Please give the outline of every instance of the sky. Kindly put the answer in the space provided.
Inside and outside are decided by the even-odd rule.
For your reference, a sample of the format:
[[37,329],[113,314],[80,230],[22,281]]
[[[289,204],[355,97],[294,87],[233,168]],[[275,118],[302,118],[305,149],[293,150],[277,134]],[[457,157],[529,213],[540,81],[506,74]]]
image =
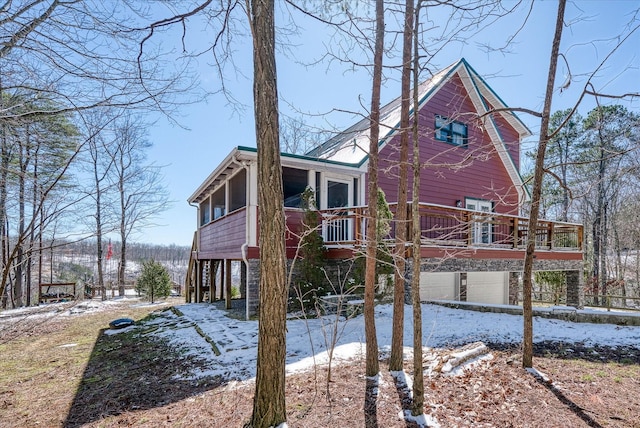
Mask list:
[[[226,68],[224,84],[238,104],[232,105],[218,92],[205,100],[180,107],[179,114],[171,119],[161,115],[155,117],[147,139],[154,144],[148,160],[163,167],[164,178],[172,203],[155,220],[157,226],[149,227],[134,238],[140,243],[191,245],[196,226],[196,208],[188,205],[187,199],[222,160],[238,145],[256,147],[252,100],[252,63],[251,40],[247,35],[234,37],[233,59],[237,69]],[[299,27],[297,33],[279,39],[277,65],[279,98],[281,114],[301,118],[309,125],[323,129],[344,129],[359,120],[369,104],[371,85],[369,71],[361,67],[356,69],[343,62],[323,60],[328,47],[341,46],[326,27],[289,9],[282,11],[284,2],[277,2],[276,26],[288,27],[292,19]],[[461,41],[447,45],[430,59],[429,64],[436,71],[464,57],[508,106],[541,111],[545,91],[551,45],[557,11],[557,1],[524,2],[510,15],[485,28],[478,29]],[[593,0],[568,2],[561,50],[564,60],[559,63],[552,111],[573,107],[591,74],[600,66],[592,81],[595,89],[611,94],[640,92],[640,29],[635,29],[618,50],[609,55],[621,35],[640,25],[640,17],[631,15],[640,5],[636,0]],[[199,88],[213,93],[220,89],[222,82],[209,57],[199,57],[192,70],[199,75]],[[206,47],[215,33],[200,21],[187,21],[186,45],[191,49]],[[383,104],[399,96],[399,72],[388,69],[382,95]],[[445,27],[447,17],[430,10],[428,25],[431,35]],[[535,135],[524,145],[531,148],[539,127],[539,118],[519,112],[519,116]],[[168,32],[162,36],[165,46],[181,46],[181,32]],[[620,103],[640,113],[640,99],[634,101],[603,99],[603,104]],[[583,115],[596,105],[591,97],[583,101],[579,110]],[[508,48],[503,50],[486,51],[486,45]],[[397,56],[385,59],[389,65],[398,63]],[[559,90],[571,76],[569,88]],[[518,4],[514,1],[502,3],[510,7]],[[387,21],[388,28],[393,28],[394,22]]]

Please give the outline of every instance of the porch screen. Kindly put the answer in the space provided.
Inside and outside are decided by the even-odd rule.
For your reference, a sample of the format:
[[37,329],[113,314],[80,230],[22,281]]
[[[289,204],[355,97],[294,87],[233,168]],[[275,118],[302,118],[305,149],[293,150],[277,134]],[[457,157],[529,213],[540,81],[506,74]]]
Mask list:
[[229,212],[232,212],[238,209],[246,206],[246,170],[242,169],[235,175],[230,179],[229,184]]
[[223,216],[226,214],[225,205],[225,186],[223,186],[213,193],[212,197],[213,218],[214,220]]
[[302,195],[308,184],[308,171],[294,168],[283,167],[282,171],[283,181],[284,203],[284,207],[302,208]]
[[211,220],[210,213],[210,202],[208,197],[207,199],[200,204],[200,225],[206,225]]

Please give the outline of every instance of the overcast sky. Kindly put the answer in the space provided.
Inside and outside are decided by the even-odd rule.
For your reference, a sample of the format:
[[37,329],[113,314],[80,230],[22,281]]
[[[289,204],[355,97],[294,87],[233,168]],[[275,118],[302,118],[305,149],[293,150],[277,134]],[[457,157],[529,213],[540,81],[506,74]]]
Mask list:
[[[186,200],[227,154],[238,145],[255,147],[252,99],[252,64],[251,39],[238,37],[233,58],[240,73],[227,72],[225,85],[244,108],[235,108],[221,95],[212,95],[208,100],[181,108],[180,127],[159,116],[148,138],[154,145],[149,160],[164,166],[164,176],[174,204],[156,220],[160,226],[149,228],[133,239],[139,242],[190,245],[196,228],[196,208],[189,206]],[[557,5],[556,0],[521,4],[512,15],[440,51],[429,63],[435,69],[442,68],[464,57],[509,106],[540,110],[544,94]],[[319,24],[290,10],[286,14],[280,11],[278,24],[284,25],[291,16],[299,26],[299,34],[290,36],[287,52],[280,51],[277,64],[280,103],[283,113],[299,117],[304,113],[307,122],[324,129],[342,129],[359,120],[358,116],[346,112],[366,113],[371,87],[368,69],[355,70],[337,62],[308,65],[323,56],[327,46],[336,46],[336,40],[330,38],[331,32]],[[568,3],[561,50],[569,65],[560,62],[557,79],[559,88],[571,72],[573,79],[569,88],[555,93],[553,111],[568,108],[576,102],[589,74],[605,61],[595,81],[595,89],[609,93],[640,92],[640,30],[636,30],[611,57],[607,57],[615,45],[618,35],[640,25],[640,17],[631,14],[640,4],[632,0],[616,1],[594,0]],[[197,70],[203,88],[213,92],[220,88],[220,81],[207,56],[198,60]],[[187,43],[204,46],[214,33],[197,21],[187,22],[189,30]],[[383,104],[398,96],[399,72],[390,70],[382,95]],[[524,114],[517,114],[534,133],[538,131],[540,119]],[[444,28],[446,19],[430,12],[431,28]],[[180,33],[165,35],[167,45],[180,43]],[[622,103],[628,108],[640,112],[640,101]],[[485,45],[509,47],[503,51],[486,52]],[[585,113],[595,105],[593,100],[586,100],[580,112]],[[517,2],[503,2],[508,6],[515,6]],[[387,62],[397,64],[397,57]],[[333,108],[340,111],[327,115]]]

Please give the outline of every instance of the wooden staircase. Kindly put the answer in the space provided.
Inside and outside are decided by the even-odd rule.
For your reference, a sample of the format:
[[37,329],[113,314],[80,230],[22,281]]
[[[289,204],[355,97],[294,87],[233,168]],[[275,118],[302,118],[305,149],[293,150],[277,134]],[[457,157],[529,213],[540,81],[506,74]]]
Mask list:
[[194,235],[185,282],[185,299],[186,303],[199,303],[205,301],[211,302],[216,299],[215,292],[215,276],[221,264],[222,260],[198,260],[196,256],[198,251],[197,244],[197,231]]

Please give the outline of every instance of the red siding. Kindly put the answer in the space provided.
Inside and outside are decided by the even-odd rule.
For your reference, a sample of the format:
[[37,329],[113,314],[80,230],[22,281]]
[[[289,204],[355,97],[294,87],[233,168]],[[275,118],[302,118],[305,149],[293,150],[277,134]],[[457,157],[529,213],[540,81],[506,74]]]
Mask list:
[[214,221],[200,228],[198,254],[198,259],[238,259],[242,257],[241,250],[241,246],[245,243],[246,237],[245,233],[246,227],[246,208],[242,208],[228,215]]
[[299,240],[298,237],[302,233],[303,229],[302,222],[303,215],[303,211],[298,209],[285,209],[286,229],[285,236],[286,248],[297,248]]
[[[516,129],[511,126],[501,114],[495,114],[493,117],[494,121],[498,128],[499,133],[517,169],[519,169],[520,165],[520,151],[519,134]],[[491,109],[494,107],[487,102],[488,108]]]
[[[287,249],[297,247],[299,240],[296,235],[299,236],[302,230],[302,223],[303,211],[299,209],[285,208],[285,244]],[[256,221],[256,228],[259,236],[259,220]],[[257,243],[259,247],[260,239],[258,235]],[[258,207],[258,217],[260,216]]]
[[[421,110],[419,123],[421,172],[420,201],[454,207],[457,200],[464,201],[465,197],[469,197],[493,201],[497,213],[517,213],[517,192],[488,135],[483,129],[480,122],[475,118],[476,112],[458,77],[454,77],[444,85]],[[397,201],[399,145],[401,136],[397,135],[380,151],[380,187],[386,192],[388,202]],[[435,114],[438,114],[468,124],[468,147],[459,147],[434,139]],[[410,168],[408,191],[411,199],[412,172]]]
[[[246,242],[245,229],[246,231],[246,209],[244,208],[210,223],[200,229],[200,236],[198,256],[199,259],[238,259],[242,258],[241,246]],[[302,210],[290,209],[286,209],[285,212],[287,231],[286,229],[286,245],[289,253],[293,255],[298,244],[298,236],[301,231],[302,218],[303,214]],[[246,258],[257,258],[258,254],[254,247],[247,250]]]

